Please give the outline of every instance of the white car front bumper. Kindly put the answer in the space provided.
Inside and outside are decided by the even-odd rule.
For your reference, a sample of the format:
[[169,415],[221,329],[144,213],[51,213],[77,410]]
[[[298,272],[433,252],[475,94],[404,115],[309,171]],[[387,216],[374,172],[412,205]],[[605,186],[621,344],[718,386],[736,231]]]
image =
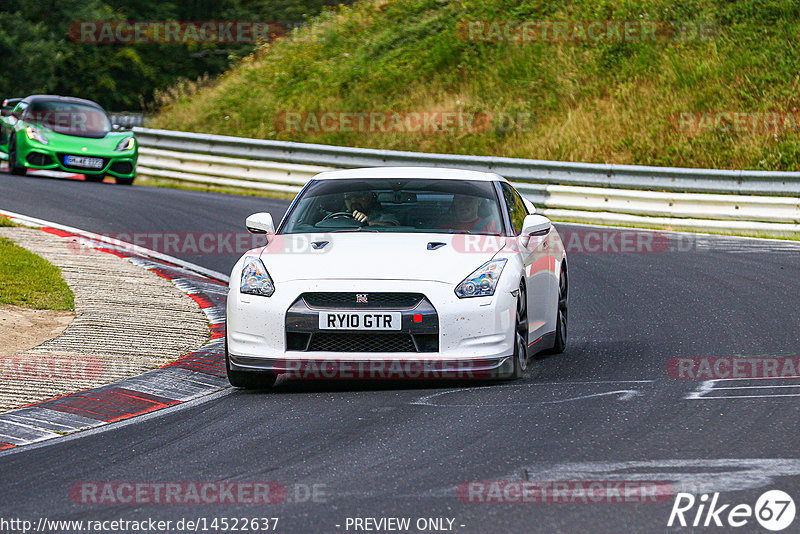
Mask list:
[[[500,282],[494,296],[458,299],[452,285],[437,281],[372,280],[300,280],[280,283],[271,297],[240,294],[237,284],[232,284],[227,303],[227,340],[231,370],[248,371],[294,372],[302,377],[310,371],[332,374],[321,378],[343,377],[386,378],[418,378],[456,375],[461,378],[505,377],[511,373],[514,348],[515,295]],[[400,352],[387,351],[387,346],[378,351],[362,351],[361,347],[345,352],[334,343],[317,350],[323,344],[310,342],[312,336],[331,333],[318,329],[316,317],[321,308],[306,305],[302,294],[328,292],[360,294],[417,292],[425,297],[419,305],[403,310],[403,329],[393,334],[398,340],[407,335],[413,341],[396,345],[411,348]],[[365,332],[337,332],[339,336],[359,335]],[[363,309],[354,301],[348,310]],[[324,311],[340,311],[344,308],[325,307]],[[358,347],[358,341],[345,346]],[[436,344],[422,343],[423,338]],[[369,332],[374,336],[386,334]],[[419,323],[411,318],[416,315]]]

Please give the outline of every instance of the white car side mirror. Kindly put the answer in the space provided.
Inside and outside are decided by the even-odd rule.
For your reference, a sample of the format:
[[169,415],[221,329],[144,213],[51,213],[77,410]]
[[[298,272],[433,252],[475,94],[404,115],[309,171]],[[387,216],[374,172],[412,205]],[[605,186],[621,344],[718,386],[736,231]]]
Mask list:
[[525,237],[534,236],[543,236],[548,234],[552,227],[552,223],[548,218],[541,215],[527,215],[524,220],[521,236]]
[[250,233],[259,234],[274,234],[275,230],[273,220],[271,214],[264,212],[251,214],[246,220],[246,228]]

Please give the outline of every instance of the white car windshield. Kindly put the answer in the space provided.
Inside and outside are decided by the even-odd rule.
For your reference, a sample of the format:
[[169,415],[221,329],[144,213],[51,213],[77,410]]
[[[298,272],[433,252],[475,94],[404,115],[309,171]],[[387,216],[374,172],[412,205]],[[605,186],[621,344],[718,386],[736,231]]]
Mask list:
[[493,235],[501,235],[504,229],[497,194],[492,182],[436,179],[375,179],[363,180],[334,179],[311,182],[288,215],[281,232],[289,234],[328,231],[361,231],[419,233],[463,233]]

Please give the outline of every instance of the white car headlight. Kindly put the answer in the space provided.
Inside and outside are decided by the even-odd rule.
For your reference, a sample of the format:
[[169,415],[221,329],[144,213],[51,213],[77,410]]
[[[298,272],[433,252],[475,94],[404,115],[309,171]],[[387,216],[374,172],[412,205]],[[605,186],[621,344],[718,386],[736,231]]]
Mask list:
[[135,145],[135,137],[129,137],[121,140],[118,144],[115,150],[118,151],[124,151],[133,149]]
[[29,139],[34,140],[42,144],[48,144],[47,138],[36,128],[32,126],[28,126],[26,129],[26,134]]
[[257,295],[269,297],[274,293],[275,289],[274,284],[263,263],[259,258],[253,257],[247,257],[245,259],[242,271],[240,285],[240,293]]
[[455,292],[459,298],[463,298],[483,296],[493,296],[502,271],[507,261],[505,258],[488,262],[480,267],[467,277],[456,287]]

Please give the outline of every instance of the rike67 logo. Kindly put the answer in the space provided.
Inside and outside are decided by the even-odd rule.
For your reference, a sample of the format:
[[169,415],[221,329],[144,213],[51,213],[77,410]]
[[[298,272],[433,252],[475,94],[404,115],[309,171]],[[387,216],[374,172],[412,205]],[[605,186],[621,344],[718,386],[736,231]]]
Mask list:
[[703,494],[698,498],[689,493],[679,492],[676,496],[669,518],[667,526],[694,527],[716,527],[739,528],[752,523],[754,519],[762,527],[771,531],[780,531],[785,529],[793,523],[796,511],[794,502],[791,496],[780,490],[769,490],[762,494],[757,500],[754,507],[743,503],[738,504],[724,503],[720,502],[720,492],[712,495]]

